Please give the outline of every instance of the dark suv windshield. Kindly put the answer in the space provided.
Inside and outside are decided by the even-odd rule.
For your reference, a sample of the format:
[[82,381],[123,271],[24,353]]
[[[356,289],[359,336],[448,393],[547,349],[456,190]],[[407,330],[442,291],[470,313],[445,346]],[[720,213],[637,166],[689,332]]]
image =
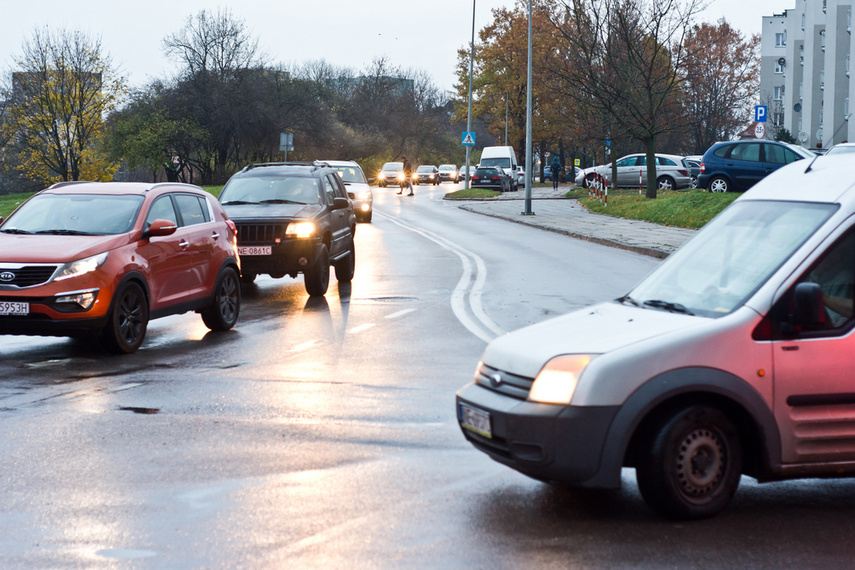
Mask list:
[[222,191],[219,199],[222,205],[235,204],[290,203],[315,204],[320,202],[319,183],[317,178],[301,177],[285,177],[280,176],[259,176],[233,177]]
[[14,213],[3,226],[2,233],[70,235],[111,235],[129,232],[133,226],[144,198],[136,195],[66,194],[61,195],[43,194],[29,200]]

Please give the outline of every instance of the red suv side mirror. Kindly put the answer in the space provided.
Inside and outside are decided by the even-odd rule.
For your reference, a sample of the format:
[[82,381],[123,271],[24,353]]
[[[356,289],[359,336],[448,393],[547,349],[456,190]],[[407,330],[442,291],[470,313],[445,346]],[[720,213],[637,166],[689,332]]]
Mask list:
[[152,237],[160,237],[172,235],[177,229],[177,224],[173,221],[162,219],[156,219],[151,225],[147,231],[143,233],[143,238]]

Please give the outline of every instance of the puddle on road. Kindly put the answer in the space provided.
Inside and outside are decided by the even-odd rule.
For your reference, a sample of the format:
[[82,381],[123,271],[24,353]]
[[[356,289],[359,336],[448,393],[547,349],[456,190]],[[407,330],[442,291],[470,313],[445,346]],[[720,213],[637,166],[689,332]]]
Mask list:
[[160,413],[160,408],[133,407],[120,407],[119,410],[122,411],[130,411],[137,414],[151,415]]

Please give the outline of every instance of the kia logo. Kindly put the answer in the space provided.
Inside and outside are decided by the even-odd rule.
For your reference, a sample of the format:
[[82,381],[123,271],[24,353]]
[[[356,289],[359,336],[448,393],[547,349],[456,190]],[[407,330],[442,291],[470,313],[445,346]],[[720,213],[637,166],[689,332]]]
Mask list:
[[15,273],[14,273],[10,271],[5,271],[1,273],[0,274],[0,281],[5,282],[10,282],[14,280],[15,278]]

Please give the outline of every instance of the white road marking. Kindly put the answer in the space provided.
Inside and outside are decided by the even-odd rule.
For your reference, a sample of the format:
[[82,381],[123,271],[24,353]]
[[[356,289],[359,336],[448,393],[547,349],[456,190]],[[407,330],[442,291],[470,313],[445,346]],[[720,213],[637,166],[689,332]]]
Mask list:
[[372,328],[375,325],[372,323],[366,323],[353,328],[348,331],[349,334],[356,334]]
[[[484,311],[481,300],[486,276],[486,267],[482,259],[476,254],[434,233],[375,210],[376,214],[398,225],[403,228],[418,234],[432,241],[441,247],[456,254],[461,260],[463,271],[460,279],[451,296],[451,304],[453,312],[459,321],[473,334],[484,341],[489,342],[494,338],[505,333],[503,329],[488,317]],[[468,305],[477,321],[470,318],[466,310],[468,293]],[[475,276],[473,281],[473,260],[475,267]]]
[[412,308],[408,308],[408,309],[401,310],[386,316],[385,318],[388,319],[395,319],[415,311],[416,309]]

